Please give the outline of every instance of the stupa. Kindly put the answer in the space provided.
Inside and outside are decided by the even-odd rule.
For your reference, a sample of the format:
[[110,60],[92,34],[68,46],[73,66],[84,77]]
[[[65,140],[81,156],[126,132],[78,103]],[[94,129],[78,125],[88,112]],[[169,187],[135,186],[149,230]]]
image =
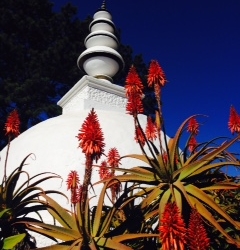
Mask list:
[[[57,104],[62,107],[62,115],[48,119],[32,127],[17,137],[11,143],[7,167],[7,175],[9,175],[22,161],[27,155],[32,154],[27,160],[24,169],[31,176],[44,172],[51,172],[56,173],[62,177],[62,179],[47,182],[40,187],[46,190],[57,190],[71,197],[66,185],[67,177],[71,170],[78,171],[81,182],[83,178],[85,162],[85,157],[78,145],[78,141],[76,137],[85,119],[92,108],[96,111],[104,135],[106,147],[105,152],[114,147],[117,148],[121,156],[133,153],[141,153],[139,146],[134,139],[134,124],[132,116],[128,115],[125,110],[127,101],[124,88],[113,84],[112,77],[124,68],[124,63],[121,55],[117,52],[118,40],[114,34],[115,28],[111,15],[107,10],[104,1],[101,7],[93,16],[93,20],[90,25],[90,34],[86,37],[85,42],[86,49],[79,57],[77,61],[78,67],[86,73],[61,99]],[[3,172],[6,153],[6,147],[0,153],[0,178],[3,179]],[[66,199],[57,196],[56,199],[61,205],[70,209],[70,205]],[[92,183],[99,181],[98,169],[93,169]],[[127,167],[132,163],[127,159],[122,161],[122,167]],[[140,121],[144,128],[146,123],[146,117],[142,114]],[[38,240],[38,245],[47,245],[45,238]],[[96,194],[99,192],[98,187],[95,187]],[[49,218],[44,217],[46,221]]]

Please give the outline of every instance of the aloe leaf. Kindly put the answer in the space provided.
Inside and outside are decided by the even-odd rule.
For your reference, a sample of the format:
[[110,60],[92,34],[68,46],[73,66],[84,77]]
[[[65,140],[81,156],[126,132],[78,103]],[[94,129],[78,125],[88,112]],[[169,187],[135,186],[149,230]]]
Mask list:
[[189,199],[189,195],[187,193],[185,187],[182,182],[178,179],[175,183],[174,181],[174,185],[177,189],[178,187],[178,189],[184,196],[189,205],[191,206],[191,203]]
[[179,192],[177,188],[174,187],[174,184],[173,186],[173,197],[176,204],[179,209],[180,213],[182,213],[182,196],[181,192]]
[[[27,194],[28,194],[30,190],[33,191],[34,191],[34,188],[38,188],[37,187],[40,183],[44,182],[53,178],[60,178],[62,177],[57,177],[57,175],[55,176],[48,176],[41,179],[33,183],[26,185],[26,182],[20,187],[16,190],[14,194],[14,198],[16,197],[18,200],[15,201],[18,202]],[[36,196],[37,198],[38,194],[32,194]],[[32,178],[30,178],[29,180],[30,182]],[[45,173],[43,174],[47,174],[49,173]],[[39,189],[40,191],[40,187],[38,187]],[[25,188],[22,190],[20,189]],[[41,175],[40,173],[39,176]],[[63,195],[64,197],[64,194]]]
[[93,230],[92,234],[94,238],[95,237],[99,231],[101,220],[103,208],[105,193],[106,195],[106,191],[110,182],[111,182],[111,180],[107,182],[106,182],[103,187],[100,194],[97,207],[96,212],[94,219],[93,226]]
[[237,184],[233,182],[228,182],[226,183],[217,183],[210,186],[201,188],[201,190],[205,191],[210,190],[227,190],[240,188],[239,187],[240,184]]
[[209,162],[213,161],[219,154],[228,148],[236,141],[240,138],[240,135],[238,136],[232,140],[223,144],[219,147],[213,150],[209,153],[203,156],[203,157],[196,161],[188,165],[183,166],[182,170],[181,168],[179,179],[181,179],[181,180],[187,177],[199,169],[203,166],[209,164]]
[[156,159],[151,158],[145,155],[134,154],[128,155],[127,155],[121,158],[131,158],[139,160],[144,162],[148,165],[150,166],[158,172],[159,172],[159,165]]
[[2,249],[5,250],[15,249],[13,248],[24,239],[26,235],[27,234],[23,233],[21,234],[15,235],[8,237],[3,240],[3,245]]
[[[39,250],[70,250],[70,246],[68,245],[63,245],[57,244],[55,245],[51,245],[51,246],[36,248]],[[78,246],[75,246],[71,247],[71,250],[79,250],[79,247]]]
[[114,240],[110,238],[99,237],[95,237],[94,239],[96,243],[100,248],[103,247],[103,249],[107,248],[117,250],[131,250],[133,249],[129,247]]
[[3,217],[5,213],[7,213],[11,211],[11,208],[7,208],[9,209],[4,209],[4,210],[0,212],[0,218],[2,218]]
[[232,238],[220,225],[215,219],[212,215],[202,204],[199,200],[192,196],[189,196],[190,201],[191,199],[192,207],[195,207],[200,214],[208,221],[220,232],[224,235],[231,244],[234,244],[240,247],[240,243]]
[[216,140],[220,139],[222,137],[217,137],[219,138],[215,138],[204,144],[199,150],[192,154],[190,156],[186,161],[185,164],[187,165],[194,161],[195,161],[200,157],[204,155],[208,154],[208,152],[214,150],[212,149],[217,147],[210,147],[209,145],[213,144]]
[[74,230],[78,230],[74,217],[71,215],[55,201],[53,199],[46,195],[42,193],[41,196],[45,198],[47,202],[48,208],[49,213],[65,228],[71,228]]
[[152,211],[147,213],[147,214],[144,215],[145,222],[146,221],[150,219],[150,218],[158,216],[159,212],[159,209],[156,209]]
[[[27,180],[22,183],[16,191],[15,193],[20,193],[22,189],[23,192],[24,191],[26,187],[32,187],[36,186],[45,181],[49,179],[55,178],[59,178],[62,179],[61,176],[58,175],[51,172],[44,172],[39,174],[38,174],[31,177],[28,175],[26,176],[28,176]],[[41,178],[35,181],[35,178],[36,179],[40,177],[41,176],[45,176],[43,175],[48,175],[46,176]],[[28,173],[24,171],[23,171],[20,173]],[[33,183],[30,182],[34,181]]]
[[112,237],[112,240],[116,242],[120,242],[133,239],[142,238],[146,238],[159,237],[159,234],[154,234],[142,233],[139,233],[135,234],[125,234],[117,236]]
[[72,229],[66,228],[64,228],[60,226],[52,225],[43,223],[33,222],[30,223],[25,221],[20,222],[23,223],[27,223],[26,226],[29,230],[39,233],[43,235],[64,241],[70,241],[78,239],[82,237],[78,231]]
[[100,226],[99,234],[98,236],[102,237],[103,235],[109,231],[109,227],[112,221],[112,216],[113,218],[115,211],[116,213],[116,208],[114,207],[112,207],[110,211],[109,211],[107,215],[104,219]]
[[[178,129],[174,137],[170,139],[169,143],[168,144],[170,160],[170,166],[174,167],[175,156],[176,152],[178,149],[179,145],[179,141],[182,134],[186,125],[191,118],[201,115],[197,114],[190,117],[183,122]],[[173,172],[173,169],[172,170]]]
[[161,219],[164,211],[165,209],[166,204],[168,203],[170,199],[172,194],[171,191],[170,186],[163,194],[161,198],[160,197],[159,206],[159,216],[160,218],[158,219]]
[[188,176],[192,176],[197,175],[212,169],[215,169],[227,166],[240,166],[240,163],[238,162],[217,162],[219,163],[214,163],[204,166],[202,166],[202,167],[198,169],[190,175]]
[[224,219],[228,221],[234,226],[240,229],[233,219],[223,210],[222,209],[212,198],[203,191],[195,186],[190,184],[190,185],[185,186],[185,188],[187,192],[188,193],[194,197],[195,197],[205,204],[210,207],[223,217]]
[[161,188],[165,186],[166,185],[167,185],[166,183],[162,183],[160,184],[156,187],[151,188],[153,189],[151,193],[147,195],[148,196],[144,199],[143,200],[141,204],[141,208],[143,209],[152,203],[163,191]]
[[138,176],[131,174],[127,174],[129,175],[125,175],[115,176],[115,180],[116,179],[122,182],[132,182],[139,181],[144,183],[148,183],[151,182],[156,181],[156,177],[155,179],[154,175],[150,176]]
[[149,178],[153,176],[154,172],[153,174],[153,171],[150,171],[150,170],[143,167],[136,167],[129,169],[121,168],[117,168],[117,171],[131,174],[138,176],[141,176],[145,178],[145,177],[149,177]]

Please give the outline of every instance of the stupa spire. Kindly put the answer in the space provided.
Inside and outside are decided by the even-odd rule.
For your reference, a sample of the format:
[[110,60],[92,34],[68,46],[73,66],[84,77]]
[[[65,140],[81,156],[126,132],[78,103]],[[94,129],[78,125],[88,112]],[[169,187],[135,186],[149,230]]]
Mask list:
[[103,0],[103,2],[101,6],[101,10],[106,10],[106,2],[107,1]]
[[88,75],[100,79],[104,79],[112,82],[112,77],[122,70],[124,66],[124,62],[121,55],[117,51],[118,46],[119,42],[117,38],[114,33],[115,31],[115,26],[112,21],[112,17],[110,13],[106,10],[106,1],[103,1],[101,8],[97,10],[93,17],[93,21],[89,24],[90,33],[85,40],[85,45],[86,49],[79,57],[77,63],[79,68]]

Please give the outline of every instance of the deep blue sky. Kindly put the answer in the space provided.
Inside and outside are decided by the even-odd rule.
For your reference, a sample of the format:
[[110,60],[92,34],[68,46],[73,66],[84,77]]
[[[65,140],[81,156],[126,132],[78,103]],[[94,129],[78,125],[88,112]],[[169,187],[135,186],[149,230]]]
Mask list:
[[[229,110],[231,103],[240,113],[240,0],[143,0],[139,1],[129,0],[107,0],[107,9],[112,14],[114,23],[122,32],[122,43],[130,45],[134,50],[135,55],[141,53],[147,63],[152,59],[157,59],[164,69],[169,82],[163,90],[164,114],[169,136],[173,135],[182,121],[192,114],[205,114],[209,116],[201,129],[199,136],[200,141],[219,136],[231,136],[227,126],[229,115]],[[71,0],[72,5],[77,6],[80,19],[84,20],[88,15],[92,16],[102,4],[102,0]],[[68,2],[67,0],[55,0],[55,6],[58,8]]]

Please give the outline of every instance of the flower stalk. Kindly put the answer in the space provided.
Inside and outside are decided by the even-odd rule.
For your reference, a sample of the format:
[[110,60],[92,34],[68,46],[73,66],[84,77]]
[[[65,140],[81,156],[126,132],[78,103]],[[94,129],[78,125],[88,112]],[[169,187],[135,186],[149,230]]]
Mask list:
[[9,115],[5,124],[5,128],[4,128],[6,132],[5,135],[8,136],[8,140],[6,156],[4,166],[4,174],[3,181],[6,182],[7,178],[7,172],[6,174],[7,167],[7,163],[9,154],[11,139],[17,137],[20,133],[20,122],[19,115],[17,111],[18,110],[13,110]]

